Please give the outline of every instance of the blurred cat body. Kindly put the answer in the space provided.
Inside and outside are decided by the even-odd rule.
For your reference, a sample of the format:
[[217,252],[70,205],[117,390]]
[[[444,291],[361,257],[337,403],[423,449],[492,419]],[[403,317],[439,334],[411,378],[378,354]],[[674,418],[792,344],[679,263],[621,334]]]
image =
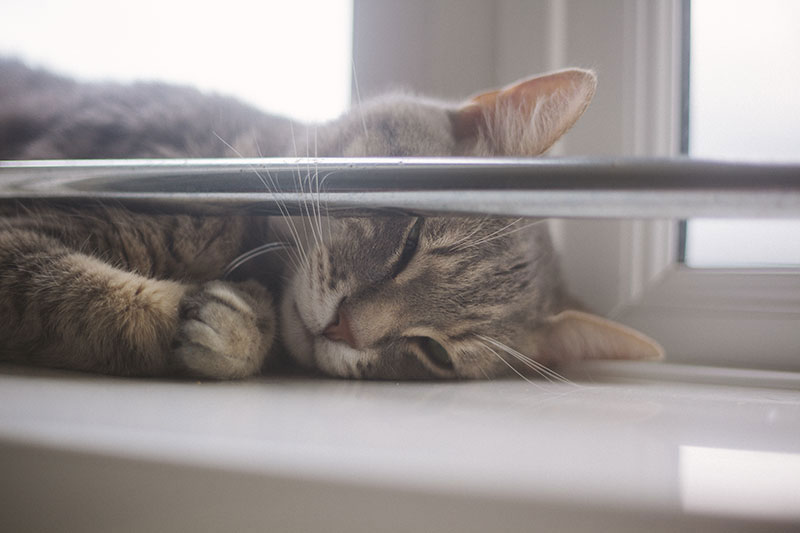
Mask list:
[[[651,359],[661,357],[660,347],[639,333],[581,310],[564,286],[545,222],[493,217],[324,217],[321,205],[312,217],[194,217],[182,215],[144,215],[112,207],[74,211],[4,207],[0,232],[0,359],[120,375],[186,375],[225,379],[254,375],[282,346],[295,362],[333,376],[376,379],[487,378],[515,372],[546,371],[545,366],[589,358]],[[537,156],[549,148],[583,114],[595,90],[596,78],[591,71],[572,69],[535,77],[452,104],[403,95],[390,96],[360,105],[331,123],[309,127],[258,112],[232,99],[160,84],[82,84],[9,61],[0,61],[0,159],[208,157],[313,155],[318,157]],[[260,261],[247,265],[251,280],[232,282],[220,280],[227,265],[243,253],[276,238],[295,242],[295,248],[282,254],[280,266],[259,270]]]

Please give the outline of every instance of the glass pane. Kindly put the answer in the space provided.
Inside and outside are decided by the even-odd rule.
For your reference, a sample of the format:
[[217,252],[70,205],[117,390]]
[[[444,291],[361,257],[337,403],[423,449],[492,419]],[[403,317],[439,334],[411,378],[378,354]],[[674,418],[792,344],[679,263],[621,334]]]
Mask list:
[[689,266],[699,268],[726,267],[782,267],[800,264],[800,246],[796,246],[800,238],[800,222],[792,221],[778,221],[758,219],[693,219],[689,224],[691,238],[687,238],[685,263]]
[[305,120],[327,120],[342,114],[350,102],[352,20],[352,0],[265,0],[258,2],[246,0],[227,0],[223,3],[188,0],[143,0],[120,2],[101,0],[3,0],[0,4],[0,55],[21,57],[31,63],[83,78],[123,80],[146,79],[185,84],[238,97],[268,111]]
[[[693,0],[691,4],[690,151],[691,156],[723,159],[800,162],[800,99],[796,96],[800,83],[800,2],[789,0]],[[800,265],[800,221],[739,220],[735,221],[696,220],[687,223],[686,264],[696,267],[729,266],[771,266]]]

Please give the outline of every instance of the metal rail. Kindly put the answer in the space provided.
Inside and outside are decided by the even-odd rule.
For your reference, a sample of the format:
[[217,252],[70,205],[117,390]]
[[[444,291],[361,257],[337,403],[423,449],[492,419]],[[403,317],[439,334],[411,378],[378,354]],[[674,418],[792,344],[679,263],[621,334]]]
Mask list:
[[0,204],[85,206],[101,202],[151,212],[226,214],[234,213],[279,214],[282,209],[294,214],[308,214],[320,206],[323,215],[348,215],[404,213],[465,215],[472,214],[538,217],[659,218],[728,217],[800,218],[800,165],[783,165],[717,162],[687,159],[334,159],[280,159],[112,160],[72,161],[0,161]]

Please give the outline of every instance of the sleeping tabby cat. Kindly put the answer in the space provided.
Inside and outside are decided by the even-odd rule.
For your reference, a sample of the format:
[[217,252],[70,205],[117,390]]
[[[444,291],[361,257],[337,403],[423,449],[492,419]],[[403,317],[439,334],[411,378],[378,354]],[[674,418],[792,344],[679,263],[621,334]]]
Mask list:
[[[425,217],[325,218],[319,226],[304,218],[208,217],[145,215],[114,207],[75,210],[2,208],[0,223],[0,360],[128,376],[185,375],[223,379],[254,375],[284,350],[294,362],[335,376],[378,379],[487,378],[587,358],[651,359],[661,357],[660,347],[639,333],[581,310],[564,287],[545,223],[489,217]],[[535,156],[547,150],[582,114],[595,91],[595,74],[578,68],[532,78],[454,105],[414,97],[393,96],[362,105],[329,124],[317,126],[313,147],[306,147],[305,127],[263,114],[236,101],[183,88],[156,84],[82,84],[7,60],[0,62],[0,159],[280,156],[311,153],[321,156]],[[249,269],[252,279],[234,282],[220,280],[225,267],[236,257],[264,242],[295,239],[297,247],[271,259],[281,264]]]

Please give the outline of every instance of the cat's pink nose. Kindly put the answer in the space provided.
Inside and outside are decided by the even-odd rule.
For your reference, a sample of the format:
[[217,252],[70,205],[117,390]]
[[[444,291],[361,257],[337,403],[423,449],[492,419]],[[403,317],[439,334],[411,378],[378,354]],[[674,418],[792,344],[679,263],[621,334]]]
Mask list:
[[329,340],[337,342],[344,342],[352,348],[356,349],[357,348],[355,339],[351,329],[350,321],[346,312],[340,308],[338,312],[336,320],[327,326],[323,332],[323,335]]

